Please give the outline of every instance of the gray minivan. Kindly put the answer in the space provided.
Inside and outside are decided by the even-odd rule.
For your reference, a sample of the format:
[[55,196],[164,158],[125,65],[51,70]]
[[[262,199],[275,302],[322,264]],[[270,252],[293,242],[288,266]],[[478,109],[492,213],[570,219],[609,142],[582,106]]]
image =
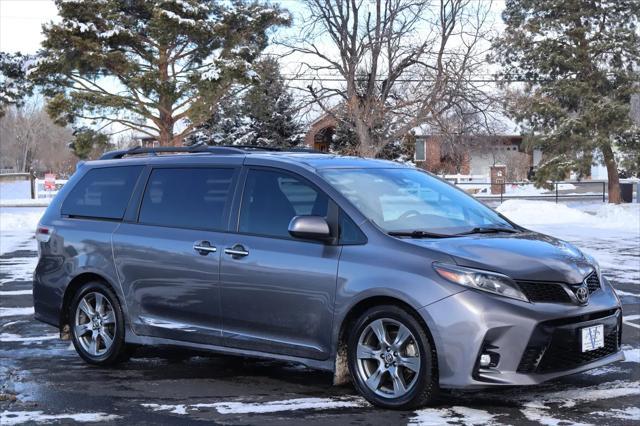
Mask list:
[[90,364],[107,365],[123,359],[133,345],[166,345],[299,362],[314,368],[333,371],[336,384],[351,380],[359,392],[374,405],[390,408],[413,408],[433,401],[439,388],[469,388],[534,384],[621,360],[621,303],[594,260],[568,243],[520,227],[453,186],[424,171],[392,162],[308,152],[285,152],[237,147],[194,147],[115,151],[82,165],[49,206],[38,227],[39,262],[35,271],[33,293],[36,318],[60,328],[61,338],[70,338],[80,356]]

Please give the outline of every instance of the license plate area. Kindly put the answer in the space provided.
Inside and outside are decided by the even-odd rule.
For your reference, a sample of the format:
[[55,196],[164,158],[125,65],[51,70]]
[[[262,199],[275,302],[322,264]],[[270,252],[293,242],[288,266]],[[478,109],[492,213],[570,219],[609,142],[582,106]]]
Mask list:
[[604,325],[602,324],[592,326],[583,328],[580,329],[581,337],[581,346],[582,352],[587,352],[595,350],[604,347]]

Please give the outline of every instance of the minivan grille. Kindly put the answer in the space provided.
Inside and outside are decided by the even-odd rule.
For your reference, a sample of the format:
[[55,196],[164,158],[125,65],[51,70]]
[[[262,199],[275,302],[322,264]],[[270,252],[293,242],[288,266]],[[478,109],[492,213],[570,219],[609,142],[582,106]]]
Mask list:
[[[531,302],[562,303],[572,303],[572,298],[568,295],[564,285],[559,283],[528,281],[518,281],[517,283],[523,292]],[[597,272],[593,271],[585,280],[590,294],[600,289],[601,287]],[[579,287],[579,284],[574,285]]]
[[517,284],[531,302],[563,303],[570,303],[571,299],[565,290],[563,285],[558,283],[539,282],[519,281]]
[[597,272],[594,272],[588,276],[585,281],[586,281],[589,291],[590,294],[601,288],[600,281]]

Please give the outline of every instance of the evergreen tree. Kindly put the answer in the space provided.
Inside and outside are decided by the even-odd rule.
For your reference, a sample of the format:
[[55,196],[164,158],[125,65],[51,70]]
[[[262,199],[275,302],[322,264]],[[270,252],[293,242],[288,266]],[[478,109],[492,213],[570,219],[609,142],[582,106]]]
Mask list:
[[294,118],[293,101],[292,95],[288,92],[277,61],[270,58],[265,58],[258,62],[254,68],[258,77],[256,83],[249,88],[244,99],[244,108],[246,115],[252,120],[253,140],[252,144],[263,146],[272,146],[289,147],[297,145],[300,141],[300,128]]
[[105,151],[109,146],[109,138],[106,134],[84,127],[74,131],[74,140],[69,144],[69,148],[79,159],[83,160],[94,159]]
[[18,107],[22,106],[26,97],[32,94],[33,86],[27,75],[29,64],[33,61],[31,57],[18,53],[12,54],[10,53],[0,52],[0,118],[4,115],[7,107],[13,105]]
[[337,123],[333,137],[329,148],[330,152],[336,153],[342,155],[359,155],[359,147],[358,138],[354,128],[354,123],[349,120],[344,111],[343,108],[340,113],[336,115]]
[[243,91],[241,96],[230,96],[222,101],[210,119],[202,125],[190,140],[191,143],[205,143],[215,145],[248,145],[278,147],[291,147],[299,144],[301,140],[300,129],[294,117],[293,97],[287,90],[284,80],[280,72],[278,63],[275,59],[266,58],[256,62],[253,68],[256,74],[251,85]]
[[609,186],[609,202],[620,203],[619,181],[615,150],[624,146],[619,139],[625,139],[633,127],[629,115],[630,97],[637,89],[640,60],[640,38],[637,28],[640,4],[637,0],[507,0],[503,16],[506,27],[502,36],[495,42],[496,58],[504,67],[503,78],[527,81],[525,89],[511,108],[511,114],[528,131],[531,145],[542,149],[546,157],[535,176],[540,185],[550,178],[561,178],[569,169],[584,173],[590,166],[592,161],[601,161],[607,167]]
[[178,145],[200,124],[210,117],[218,102],[236,82],[249,80],[253,77],[252,63],[268,43],[267,31],[275,26],[289,24],[289,15],[277,8],[236,0],[225,2],[208,0],[56,0],[60,21],[45,26],[42,58],[35,73],[50,100],[49,111],[61,123],[84,119],[103,125],[115,124],[158,139],[162,145]]
[[219,145],[250,145],[253,140],[252,121],[244,114],[242,97],[237,94],[242,92],[245,88],[239,87],[234,87],[231,94],[225,97],[219,101],[210,119],[198,127],[186,140],[186,144],[191,145],[196,144]]

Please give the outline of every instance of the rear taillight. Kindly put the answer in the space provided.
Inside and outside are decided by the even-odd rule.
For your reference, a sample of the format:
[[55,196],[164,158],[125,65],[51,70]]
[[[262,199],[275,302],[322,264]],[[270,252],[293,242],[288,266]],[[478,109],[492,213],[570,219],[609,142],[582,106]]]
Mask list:
[[37,230],[36,231],[36,238],[39,242],[43,242],[45,243],[49,242],[50,239],[53,232],[53,228],[41,226],[38,226]]

